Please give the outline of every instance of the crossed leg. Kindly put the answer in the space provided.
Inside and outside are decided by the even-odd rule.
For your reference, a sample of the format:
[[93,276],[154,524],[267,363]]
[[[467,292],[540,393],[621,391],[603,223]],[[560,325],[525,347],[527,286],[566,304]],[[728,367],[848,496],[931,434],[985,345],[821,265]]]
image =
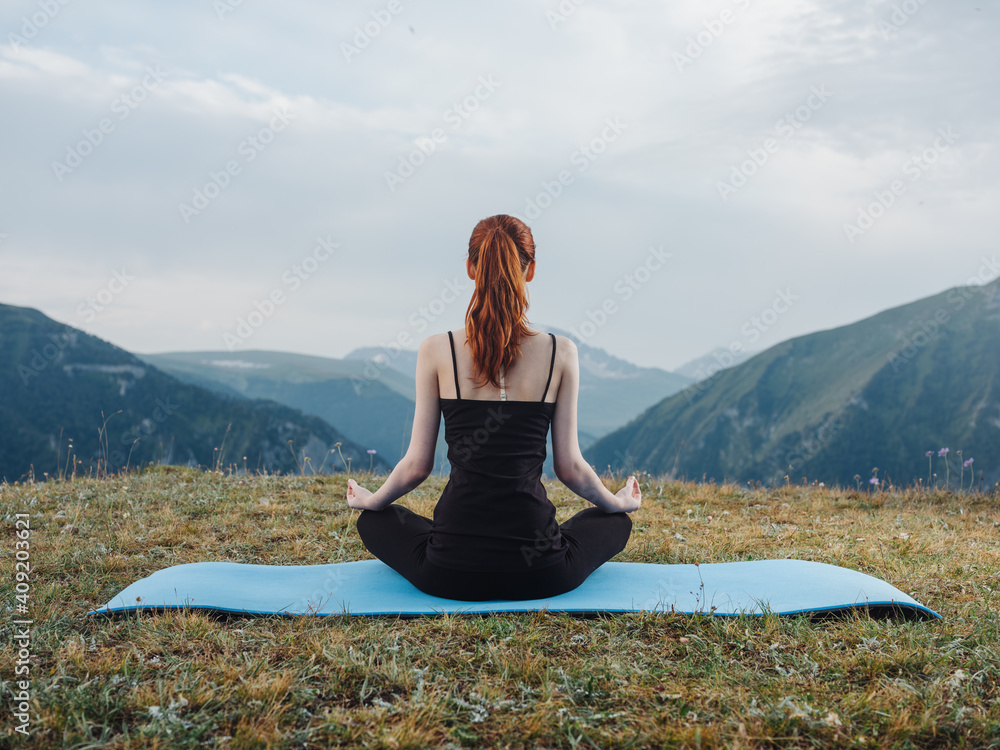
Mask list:
[[632,520],[624,513],[609,514],[596,508],[589,508],[579,512],[559,526],[560,533],[568,546],[564,558],[555,564],[535,570],[486,572],[455,570],[438,566],[427,560],[426,551],[432,528],[432,521],[402,506],[394,504],[382,511],[363,510],[357,521],[358,531],[366,548],[374,555],[403,576],[421,591],[439,597],[470,601],[502,599],[517,600],[545,598],[567,592],[577,587],[602,564],[625,548],[631,531]]

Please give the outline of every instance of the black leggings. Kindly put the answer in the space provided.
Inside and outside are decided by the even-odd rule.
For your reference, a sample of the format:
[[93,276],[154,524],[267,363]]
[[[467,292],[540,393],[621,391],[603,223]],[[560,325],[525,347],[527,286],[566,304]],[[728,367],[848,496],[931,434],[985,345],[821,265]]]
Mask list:
[[584,509],[559,526],[568,547],[564,560],[540,569],[514,572],[473,572],[440,567],[427,560],[426,551],[432,524],[430,520],[402,506],[394,506],[380,511],[363,510],[357,521],[358,532],[365,546],[372,554],[402,575],[416,587],[427,594],[444,598],[469,601],[542,599],[576,589],[598,567],[625,548],[633,523],[626,513],[608,513],[596,508]]

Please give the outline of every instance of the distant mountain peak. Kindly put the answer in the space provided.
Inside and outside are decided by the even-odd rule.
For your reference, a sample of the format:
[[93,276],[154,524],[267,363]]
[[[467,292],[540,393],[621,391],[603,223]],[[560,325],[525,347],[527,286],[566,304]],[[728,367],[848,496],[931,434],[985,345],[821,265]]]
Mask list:
[[271,367],[271,363],[261,363],[249,362],[244,360],[206,359],[200,363],[213,367],[236,369],[266,369]]

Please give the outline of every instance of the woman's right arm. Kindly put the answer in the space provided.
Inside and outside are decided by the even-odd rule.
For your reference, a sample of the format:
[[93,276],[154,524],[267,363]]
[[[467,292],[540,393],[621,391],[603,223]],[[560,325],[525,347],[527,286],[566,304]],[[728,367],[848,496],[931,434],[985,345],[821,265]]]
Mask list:
[[592,467],[583,457],[578,443],[577,422],[577,405],[579,389],[579,358],[577,348],[573,341],[560,335],[558,344],[561,376],[552,424],[552,438],[554,467],[557,477],[574,493],[586,499],[601,510],[609,513],[634,511],[640,507],[642,497],[635,477],[630,477],[625,487],[616,494],[607,489]]

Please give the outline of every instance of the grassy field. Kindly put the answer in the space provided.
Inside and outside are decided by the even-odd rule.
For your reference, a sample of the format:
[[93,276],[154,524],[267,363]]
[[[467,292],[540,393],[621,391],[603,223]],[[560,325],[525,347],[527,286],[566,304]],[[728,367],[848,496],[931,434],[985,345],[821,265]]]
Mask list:
[[[643,502],[621,561],[683,563],[793,557],[846,566],[883,578],[945,617],[942,621],[909,623],[858,616],[824,623],[801,618],[730,618],[643,613],[586,618],[562,614],[393,618],[312,617],[218,618],[193,610],[108,618],[85,617],[130,583],[168,565],[211,560],[276,564],[317,564],[370,558],[353,528],[357,514],[344,503],[346,477],[240,476],[159,467],[125,477],[0,486],[0,504],[5,520],[3,581],[3,717],[0,746],[43,748],[548,747],[1000,747],[1000,614],[1000,497],[907,491],[875,493],[791,485],[776,489],[674,483],[640,474]],[[10,647],[17,617],[31,617],[30,736],[18,735],[12,712],[15,650]],[[26,616],[15,613],[15,513],[30,513],[30,597]],[[447,478],[434,475],[400,503],[428,515]],[[555,480],[545,481],[562,520],[586,505]],[[354,474],[373,491],[380,479]],[[604,478],[614,492],[623,478]]]

